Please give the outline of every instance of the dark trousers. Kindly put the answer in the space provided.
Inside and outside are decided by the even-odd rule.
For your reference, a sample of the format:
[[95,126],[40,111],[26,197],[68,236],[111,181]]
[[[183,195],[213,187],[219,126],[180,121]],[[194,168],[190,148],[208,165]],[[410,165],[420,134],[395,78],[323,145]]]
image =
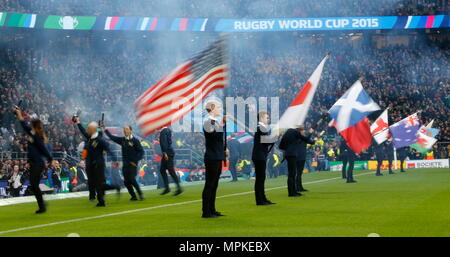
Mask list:
[[22,188],[23,187],[19,187],[17,188],[11,187],[10,190],[10,195],[13,197],[18,197],[20,196],[20,192]]
[[222,169],[222,162],[224,161],[218,160],[205,160],[205,183],[204,188],[202,194],[202,210],[204,215],[210,215],[216,212],[215,204],[216,194],[221,173]]
[[169,183],[167,173],[166,171],[168,171],[170,175],[176,184],[178,188],[180,188],[179,181],[174,169],[174,156],[172,155],[168,155],[168,160],[166,160],[165,161],[164,156],[161,161],[160,172],[164,185],[164,186],[167,190],[169,187]]
[[302,183],[302,176],[304,168],[305,162],[305,160],[298,160],[296,161],[297,171],[296,188],[297,192],[304,190]]
[[135,189],[139,195],[143,195],[142,194],[141,190],[136,180],[137,172],[137,166],[132,165],[132,164],[127,162],[126,164],[125,162],[122,170],[124,179],[124,184],[127,189],[129,193],[132,197],[136,197],[134,190]]
[[402,172],[404,172],[404,168],[403,168],[405,160],[403,157],[401,160],[400,158],[400,168]]
[[346,169],[347,165],[347,161],[348,162],[346,157],[342,157],[342,163],[343,161],[342,170],[342,178],[345,179],[347,178]]
[[291,157],[287,156],[289,157],[285,157],[287,162],[288,170],[288,181],[287,179],[288,193],[289,195],[293,195],[297,193],[296,186],[296,175],[298,171],[297,166],[297,162],[296,157]]
[[103,164],[89,164],[86,169],[88,174],[92,175],[90,179],[95,189],[95,193],[97,197],[98,202],[103,204],[104,202],[104,195],[105,190],[118,189],[118,187],[106,184],[105,173],[105,165]]
[[87,183],[89,192],[89,199],[95,199],[96,197],[96,192],[94,179],[95,175],[91,174],[95,172],[95,168],[90,168],[86,167],[86,174],[88,179]]
[[381,169],[382,161],[384,160],[380,159],[377,159],[377,169],[376,174],[381,174]]
[[[343,175],[346,175],[347,182],[352,181],[353,181],[353,177],[354,161],[355,157],[351,154],[350,154],[343,157],[343,165],[342,169]],[[347,163],[348,165],[348,170],[347,167]]]
[[266,170],[266,165],[267,161],[265,160],[252,160],[254,164],[255,170],[255,183],[254,187],[256,203],[259,204],[259,203],[263,203],[267,201],[267,199],[265,195],[265,191],[264,186],[265,188]]
[[232,177],[232,181],[236,181],[238,180],[237,178],[237,174],[236,165],[238,161],[238,159],[236,158],[230,158],[229,161],[229,169]]
[[41,209],[45,208],[45,205],[43,200],[42,193],[39,187],[40,179],[41,179],[41,175],[44,169],[44,165],[42,164],[33,164],[33,162],[30,166],[30,186],[34,194],[39,207]]
[[388,159],[388,163],[389,173],[392,173],[392,164],[393,160],[392,159]]

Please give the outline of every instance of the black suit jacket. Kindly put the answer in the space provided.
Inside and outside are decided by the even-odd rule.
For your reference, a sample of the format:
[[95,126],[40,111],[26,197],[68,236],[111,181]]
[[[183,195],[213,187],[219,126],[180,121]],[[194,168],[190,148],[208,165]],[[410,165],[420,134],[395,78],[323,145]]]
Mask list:
[[339,147],[341,155],[347,157],[354,157],[356,156],[353,150],[346,144],[345,140],[342,139]]
[[162,153],[162,154],[166,153],[167,155],[174,156],[175,154],[175,152],[172,146],[172,133],[170,129],[169,128],[165,128],[161,130],[159,139],[160,141],[160,145]]
[[260,129],[262,128],[260,124],[257,126],[257,130],[254,136],[254,141],[252,153],[252,160],[267,160],[271,147],[274,143],[261,143],[261,136],[265,136],[270,135],[271,131],[266,129]]
[[22,120],[20,123],[22,127],[25,132],[29,136],[28,141],[28,161],[31,163],[35,164],[44,165],[44,159],[47,159],[49,163],[50,162],[52,161],[52,157],[44,143],[43,139],[39,136],[36,134],[31,133],[31,129],[26,122]]
[[206,146],[204,157],[204,161],[213,160],[225,160],[224,136],[223,127],[219,125],[218,121],[208,118],[204,123],[203,130],[205,138],[205,148]]
[[311,139],[310,140],[311,135],[307,136],[304,136],[299,133],[300,135],[300,139],[298,140],[297,151],[297,160],[306,160],[307,148],[307,144],[315,144],[315,141]]
[[125,163],[130,163],[132,162],[137,165],[139,161],[143,158],[144,154],[144,151],[140,141],[135,137],[134,136],[129,140],[124,137],[120,137],[112,135],[108,130],[105,130],[105,134],[114,142],[120,145],[121,145],[122,153],[122,161]]
[[[88,135],[83,126],[79,123],[80,124],[77,124],[80,131],[86,138],[87,140],[85,143],[85,147],[84,147],[87,151],[86,165],[105,165],[105,161],[104,154],[109,153],[111,153],[109,146],[109,145],[101,135],[99,132],[97,137],[93,139]],[[110,155],[113,157],[113,161],[117,161],[114,155]]]
[[286,131],[281,140],[279,145],[280,149],[284,151],[284,156],[287,157],[295,157],[296,159],[303,158],[303,161],[306,157],[306,143],[314,144],[314,141],[312,140],[308,137],[302,135],[297,129],[291,128]]

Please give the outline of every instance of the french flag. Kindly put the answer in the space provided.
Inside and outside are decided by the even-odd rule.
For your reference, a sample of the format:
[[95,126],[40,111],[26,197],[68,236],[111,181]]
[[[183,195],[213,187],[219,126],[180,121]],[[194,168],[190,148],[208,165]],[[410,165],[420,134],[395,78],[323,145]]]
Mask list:
[[319,83],[324,65],[329,56],[330,55],[326,55],[320,63],[316,68],[308,80],[300,91],[296,97],[281,117],[278,122],[278,128],[283,129],[294,128],[299,125],[303,125],[304,121],[306,117],[314,95]]
[[334,126],[344,139],[349,147],[356,153],[358,154],[362,151],[370,146],[372,142],[372,136],[369,121],[367,116],[376,111],[381,109],[370,97],[364,90],[360,81],[358,80],[353,84],[351,88],[347,90],[343,96],[332,106],[328,112],[333,119],[330,123],[330,126]]

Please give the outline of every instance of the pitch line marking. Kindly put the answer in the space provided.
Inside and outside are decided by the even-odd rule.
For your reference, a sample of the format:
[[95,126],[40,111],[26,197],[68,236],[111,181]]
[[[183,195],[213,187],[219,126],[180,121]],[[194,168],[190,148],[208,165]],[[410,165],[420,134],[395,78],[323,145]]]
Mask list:
[[[132,213],[150,210],[162,208],[167,207],[183,205],[193,203],[200,202],[203,200],[199,199],[198,200],[194,200],[176,203],[166,204],[162,205],[143,208],[112,213],[82,218],[73,219],[69,220],[50,223],[14,229],[10,230],[0,231],[0,235],[3,234],[33,229],[46,227],[63,224],[76,222],[96,219],[114,216]],[[312,184],[330,181],[332,180],[343,179],[340,177],[336,177],[332,178],[324,179],[307,182],[303,184]],[[253,193],[255,192],[253,191],[244,192],[231,194],[215,197],[218,198],[223,198],[243,195]],[[278,189],[286,188],[288,186],[282,186],[276,187],[266,189],[265,191],[277,190]],[[356,175],[354,177],[372,174],[375,172],[368,172]]]

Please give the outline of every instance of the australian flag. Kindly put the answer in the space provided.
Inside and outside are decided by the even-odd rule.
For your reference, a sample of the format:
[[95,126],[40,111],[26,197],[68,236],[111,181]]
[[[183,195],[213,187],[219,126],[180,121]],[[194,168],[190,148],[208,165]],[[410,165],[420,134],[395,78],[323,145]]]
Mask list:
[[391,135],[393,138],[393,145],[396,149],[400,148],[414,144],[417,140],[417,134],[421,126],[418,118],[417,113],[415,113],[400,121],[390,126],[389,128]]

